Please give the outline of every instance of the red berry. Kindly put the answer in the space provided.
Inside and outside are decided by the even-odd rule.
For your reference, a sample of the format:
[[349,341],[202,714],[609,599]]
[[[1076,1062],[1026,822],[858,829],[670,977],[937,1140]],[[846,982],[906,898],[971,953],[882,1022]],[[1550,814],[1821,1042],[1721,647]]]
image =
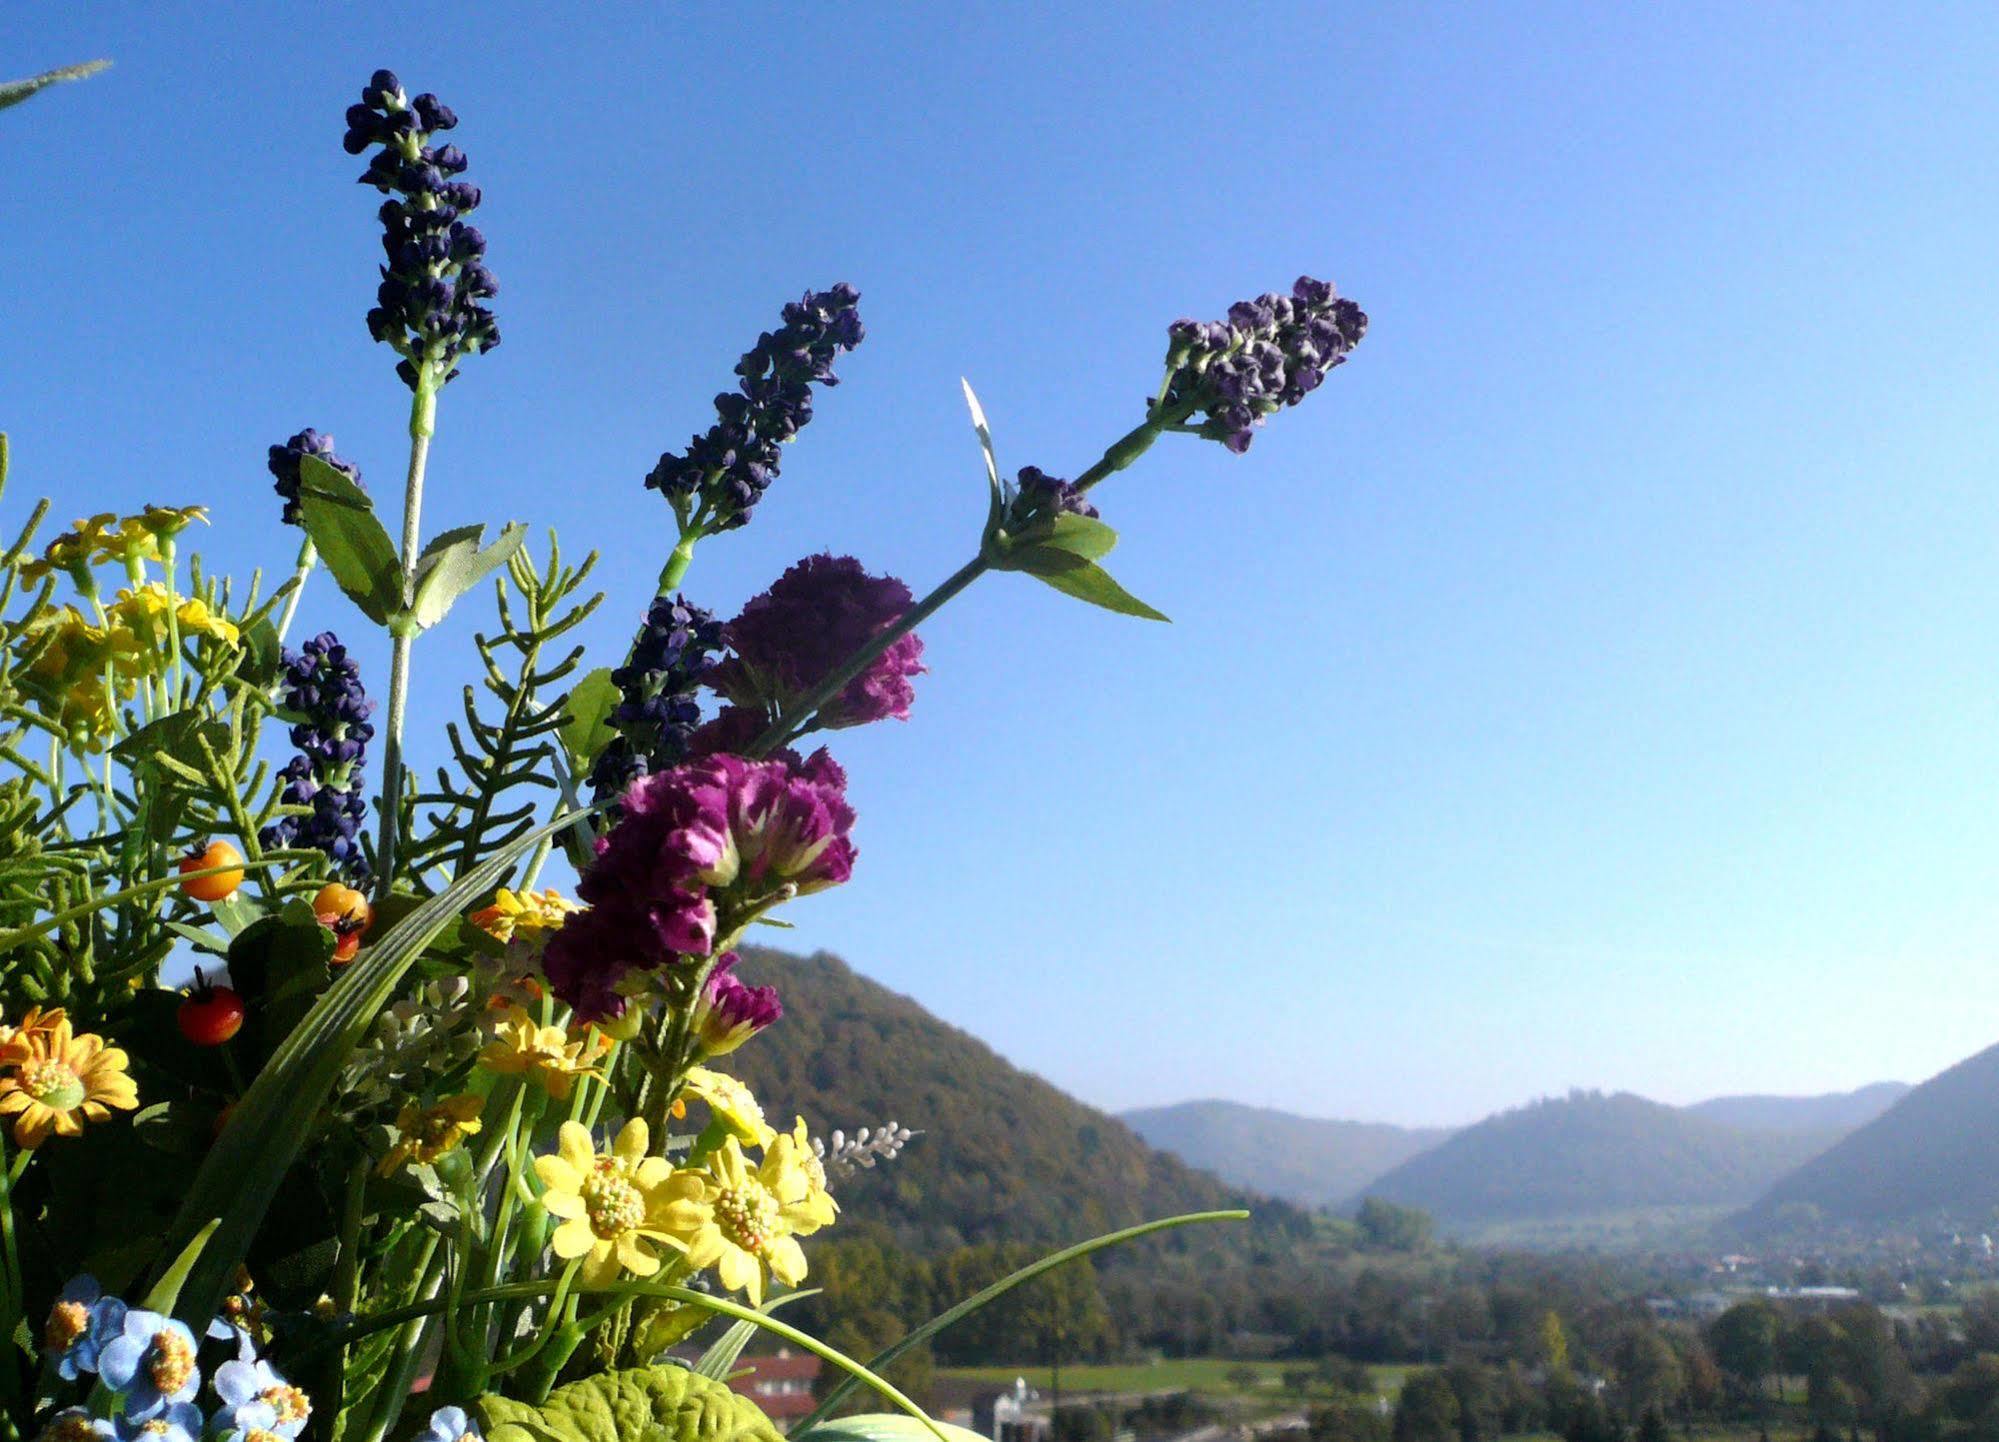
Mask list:
[[180,1005],[177,1015],[178,1025],[184,1037],[197,1046],[219,1046],[237,1034],[244,1022],[246,1011],[242,998],[230,987],[209,984],[197,968],[195,987]]

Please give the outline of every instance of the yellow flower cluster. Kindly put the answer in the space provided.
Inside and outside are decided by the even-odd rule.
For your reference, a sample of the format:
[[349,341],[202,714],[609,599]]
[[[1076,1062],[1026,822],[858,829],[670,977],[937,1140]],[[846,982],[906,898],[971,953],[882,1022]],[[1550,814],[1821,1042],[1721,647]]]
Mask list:
[[26,562],[21,569],[24,579],[33,585],[56,570],[72,572],[95,565],[115,562],[130,567],[143,563],[163,560],[162,546],[195,521],[207,522],[205,506],[165,507],[148,505],[139,514],[120,517],[110,512],[76,520],[70,529],[57,535],[45,548],[40,558]]
[[472,913],[468,920],[502,942],[516,939],[537,940],[545,933],[560,929],[571,915],[583,910],[582,906],[565,898],[553,889],[513,891],[502,887],[497,893],[493,904]]
[[94,1034],[76,1034],[62,1009],[43,1012],[35,1008],[16,1025],[0,1028],[0,1117],[12,1116],[14,1140],[23,1148],[37,1148],[52,1135],[79,1136],[85,1124],[105,1121],[112,1109],[132,1110],[139,1104],[135,1085],[126,1071],[127,1055]]
[[449,1098],[433,1107],[425,1108],[414,1102],[406,1103],[397,1116],[395,1141],[377,1168],[377,1175],[387,1177],[412,1160],[427,1164],[435,1161],[481,1130],[480,1116],[485,1099],[470,1093]]
[[[797,1240],[833,1223],[837,1210],[801,1118],[790,1133],[772,1133],[745,1087],[709,1072],[699,1084],[715,1116],[729,1128],[729,1135],[696,1165],[675,1168],[664,1158],[650,1155],[650,1132],[643,1120],[626,1121],[608,1152],[597,1152],[587,1129],[574,1121],[561,1126],[557,1153],[536,1159],[543,1208],[561,1222],[551,1241],[558,1258],[579,1261],[585,1285],[603,1285],[624,1272],[647,1278],[661,1271],[663,1250],[686,1274],[713,1268],[724,1289],[743,1292],[759,1307],[771,1279],[795,1287],[807,1274],[806,1258]],[[762,1156],[752,1165],[739,1131],[758,1133]]]
[[72,605],[43,612],[23,636],[23,649],[33,656],[25,677],[42,712],[68,732],[89,744],[115,730],[118,706],[133,696],[141,666],[139,640],[125,626],[94,624]]
[[508,1006],[497,1025],[494,1039],[479,1052],[477,1060],[482,1067],[500,1075],[529,1077],[556,1100],[569,1099],[576,1077],[601,1075],[593,1065],[595,1046],[587,1039],[574,1039],[560,1026],[541,1026],[520,1006]]
[[155,663],[171,637],[166,617],[172,612],[182,637],[207,637],[234,646],[240,641],[240,629],[225,616],[215,613],[198,597],[183,598],[178,603],[163,583],[150,582],[136,589],[121,589],[117,601],[107,608],[114,625],[130,633],[139,643],[142,658]]

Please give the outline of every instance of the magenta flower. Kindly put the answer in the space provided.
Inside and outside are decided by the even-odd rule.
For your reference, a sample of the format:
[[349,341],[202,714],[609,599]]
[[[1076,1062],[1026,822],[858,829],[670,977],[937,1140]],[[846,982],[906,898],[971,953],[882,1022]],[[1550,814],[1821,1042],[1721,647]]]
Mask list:
[[[709,669],[703,679],[732,703],[778,713],[829,675],[839,664],[892,625],[909,609],[913,599],[907,586],[896,578],[870,576],[854,558],[819,554],[796,563],[724,627],[724,637],[734,654]],[[899,638],[818,712],[819,726],[830,729],[860,725],[890,717],[907,720],[915,694],[909,678],[923,673],[921,639],[911,634]]]
[[732,974],[738,959],[733,951],[722,957],[711,973],[695,1006],[693,1025],[704,1052],[711,1057],[727,1054],[782,1017],[783,1009],[774,986],[751,987]]
[[846,775],[823,749],[802,762],[786,754],[758,762],[727,754],[708,756],[638,780],[623,794],[621,820],[597,841],[597,858],[578,882],[578,896],[592,904],[551,937],[542,964],[556,995],[574,1008],[580,1020],[598,1020],[622,1014],[625,1002],[617,986],[633,971],[654,971],[713,951],[718,935],[726,938],[776,903],[847,881],[857,854],[849,836],[855,815],[845,798]]

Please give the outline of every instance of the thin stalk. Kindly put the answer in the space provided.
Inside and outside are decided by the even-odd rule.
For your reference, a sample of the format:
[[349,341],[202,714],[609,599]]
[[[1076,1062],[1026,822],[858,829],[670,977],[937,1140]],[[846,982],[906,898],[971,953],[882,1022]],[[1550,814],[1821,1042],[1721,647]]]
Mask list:
[[[394,877],[403,779],[402,746],[414,629],[407,621],[394,626],[376,861],[378,898],[387,895]],[[411,444],[405,489],[401,550],[404,608],[411,606],[421,538],[421,505],[428,455],[435,424],[435,382],[428,367],[421,370],[412,403],[410,426]]]
[[315,544],[309,536],[302,543],[291,582],[291,588],[287,596],[276,627],[277,639],[281,644],[287,634],[301,599],[304,585],[316,565],[318,556]]

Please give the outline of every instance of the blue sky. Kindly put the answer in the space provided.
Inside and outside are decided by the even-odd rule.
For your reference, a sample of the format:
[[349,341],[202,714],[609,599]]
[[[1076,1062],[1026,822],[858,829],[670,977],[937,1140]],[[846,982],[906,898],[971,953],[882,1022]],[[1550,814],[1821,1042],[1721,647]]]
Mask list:
[[[8,72],[109,55],[116,69],[0,118],[7,182],[0,190],[0,421],[15,441],[14,519],[42,492],[67,516],[154,500],[212,505],[211,565],[282,570],[293,552],[261,465],[268,443],[317,425],[389,496],[401,472],[405,396],[363,327],[376,253],[374,200],[339,147],[342,111],[377,64],[452,103],[479,184],[505,342],[445,396],[427,525],[522,517],[600,551],[608,599],[585,639],[621,651],[672,534],[642,475],[702,425],[735,357],[798,291],[850,279],[870,330],[749,529],[701,551],[688,590],[726,614],[799,554],[830,547],[927,588],[970,553],[984,500],[957,379],[971,377],[994,423],[1002,463],[1074,474],[1129,425],[1158,379],[1165,324],[1309,273],[1331,276],[1374,320],[1355,360],[1239,458],[1190,440],[1164,445],[1100,494],[1124,540],[1113,569],[1177,624],[1153,627],[1090,611],[1016,577],[992,577],[933,622],[915,718],[838,738],[864,818],[855,884],[794,908],[798,942],[830,948],[1084,1098],[1115,1107],[1215,1094],[1327,1115],[1451,1122],[1572,1085],[1632,1088],[1667,1100],[1919,1078],[1999,1039],[1999,579],[1994,502],[1999,15],[1986,8],[1755,5],[1316,6],[458,6],[43,6],[6,24]],[[417,754],[455,705],[479,608],[464,608],[419,648]],[[363,622],[322,578],[306,619],[358,637]]]

